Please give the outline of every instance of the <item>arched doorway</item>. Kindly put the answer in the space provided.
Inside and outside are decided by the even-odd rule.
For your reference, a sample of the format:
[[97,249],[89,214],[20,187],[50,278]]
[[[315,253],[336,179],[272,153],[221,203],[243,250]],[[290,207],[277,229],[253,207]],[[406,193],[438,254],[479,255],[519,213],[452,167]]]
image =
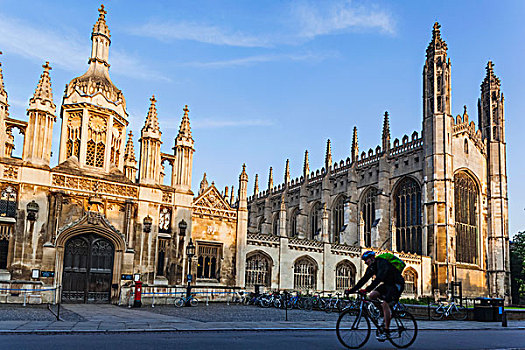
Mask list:
[[101,236],[94,234],[84,234],[72,238],[67,241],[65,245],[63,270],[62,281],[62,301],[76,303],[109,303],[111,299],[111,289],[115,249],[114,245],[107,239]]

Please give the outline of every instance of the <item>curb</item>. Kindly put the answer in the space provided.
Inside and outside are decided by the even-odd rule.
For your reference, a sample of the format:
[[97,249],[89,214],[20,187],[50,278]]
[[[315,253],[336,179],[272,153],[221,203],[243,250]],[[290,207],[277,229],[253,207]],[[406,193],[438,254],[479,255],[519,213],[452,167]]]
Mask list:
[[[327,327],[315,327],[317,328],[307,327],[299,328],[241,328],[231,329],[219,328],[197,329],[174,329],[170,328],[164,329],[137,329],[93,330],[84,329],[74,330],[0,330],[0,335],[19,334],[38,334],[42,335],[63,334],[88,334],[92,333],[103,334],[130,333],[188,333],[223,332],[267,332],[290,331],[335,331],[335,328]],[[471,331],[476,330],[480,331],[487,330],[499,330],[503,331],[514,330],[525,330],[525,327],[507,327],[505,328],[487,327],[481,328],[455,329],[450,328],[434,329],[419,329],[419,331]]]

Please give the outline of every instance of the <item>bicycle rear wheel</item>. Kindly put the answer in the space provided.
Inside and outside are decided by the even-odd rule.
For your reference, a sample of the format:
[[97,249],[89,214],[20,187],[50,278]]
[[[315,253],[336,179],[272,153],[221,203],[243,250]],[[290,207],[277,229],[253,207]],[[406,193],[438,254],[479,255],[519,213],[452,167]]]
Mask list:
[[369,339],[371,332],[371,327],[369,319],[364,315],[361,314],[359,309],[348,309],[340,314],[336,326],[336,331],[338,339],[344,347],[355,349],[362,347]]
[[194,297],[193,296],[190,300],[190,305],[193,306],[197,306],[198,302],[198,301],[199,300]]
[[465,320],[467,317],[467,310],[465,307],[461,306],[456,306],[455,310],[452,311],[452,316],[457,320]]
[[430,311],[430,318],[433,320],[440,320],[444,317],[445,311],[444,313],[444,308],[442,305],[436,304],[431,304],[430,306],[431,310]]
[[390,329],[390,333],[388,338],[391,343],[395,346],[399,348],[404,348],[408,347],[413,344],[417,336],[418,331],[417,324],[412,314],[406,311],[405,310],[403,318],[396,314],[395,314],[391,321]]
[[184,306],[185,301],[184,298],[180,297],[175,300],[174,304],[176,307],[180,307]]

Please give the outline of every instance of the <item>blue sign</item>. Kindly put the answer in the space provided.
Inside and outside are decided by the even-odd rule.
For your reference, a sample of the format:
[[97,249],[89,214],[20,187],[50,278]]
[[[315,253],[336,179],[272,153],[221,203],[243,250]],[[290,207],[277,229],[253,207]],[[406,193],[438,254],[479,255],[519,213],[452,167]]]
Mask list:
[[121,276],[121,280],[133,280],[133,276],[130,274],[122,274]]
[[188,274],[187,277],[188,282],[191,282],[192,280],[192,275],[190,274]]
[[503,307],[499,307],[499,313],[500,315],[503,314]]
[[41,277],[54,277],[54,272],[52,271],[41,271]]

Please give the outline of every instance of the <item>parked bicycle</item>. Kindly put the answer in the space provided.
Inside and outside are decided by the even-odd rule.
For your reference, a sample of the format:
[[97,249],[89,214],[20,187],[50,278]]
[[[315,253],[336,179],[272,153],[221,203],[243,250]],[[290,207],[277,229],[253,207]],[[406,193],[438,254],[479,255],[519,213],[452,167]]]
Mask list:
[[[381,318],[380,307],[376,306],[373,301],[367,299],[365,295],[359,294],[356,302],[344,309],[337,320],[336,329],[337,336],[342,345],[348,348],[356,349],[361,347],[369,340],[371,332],[371,321],[376,328],[376,334],[378,334],[386,332]],[[387,332],[387,339],[395,346],[399,348],[406,348],[413,344],[417,336],[418,331],[417,324],[412,314],[405,310],[403,318],[394,308],[392,315],[389,332]],[[378,312],[370,312],[374,307]]]
[[457,320],[465,320],[467,317],[467,308],[464,307],[455,303],[455,300],[448,303],[439,302],[438,304],[430,304],[431,310],[430,315],[431,319],[436,320],[440,320],[446,318],[450,316]]
[[192,293],[189,297],[180,297],[176,299],[175,300],[174,305],[177,307],[183,307],[188,301],[191,306],[196,306],[198,303],[198,299],[194,296],[197,295]]

